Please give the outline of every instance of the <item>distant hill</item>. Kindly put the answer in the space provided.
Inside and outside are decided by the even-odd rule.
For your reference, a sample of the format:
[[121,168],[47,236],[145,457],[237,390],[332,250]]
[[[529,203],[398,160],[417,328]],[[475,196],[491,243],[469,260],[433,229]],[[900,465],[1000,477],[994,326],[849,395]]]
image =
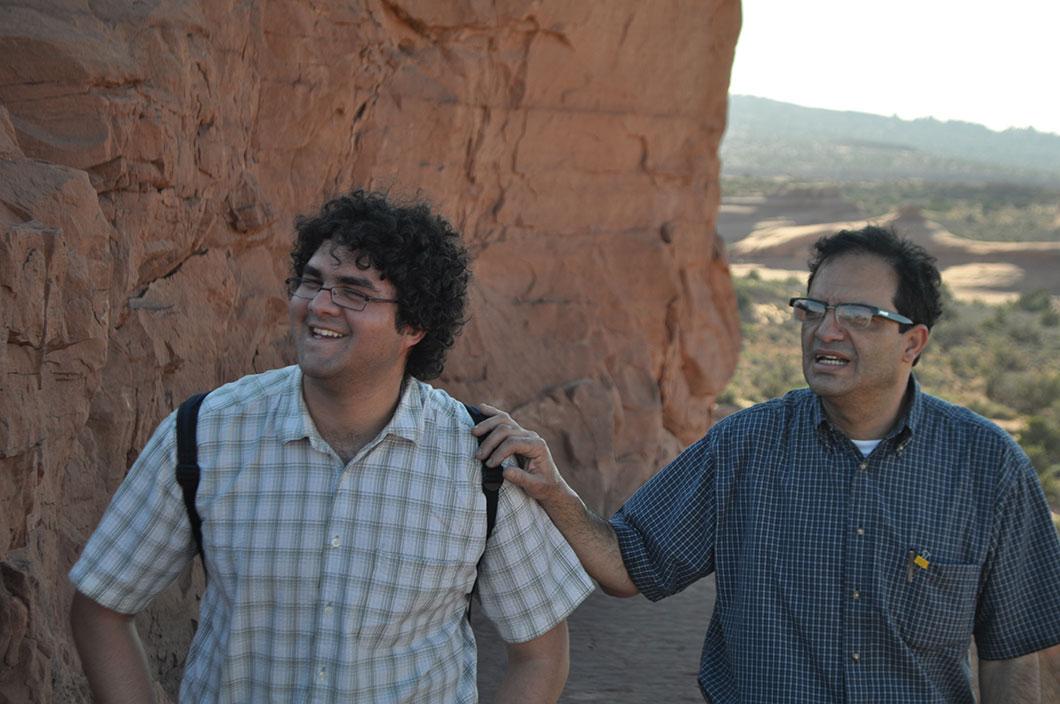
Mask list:
[[758,97],[731,95],[727,132],[720,148],[723,176],[785,177],[803,180],[823,180],[833,182],[909,179],[973,183],[1010,183],[1060,187],[1060,136],[1029,129],[1011,129],[1000,133],[972,123],[928,119],[907,120],[864,113],[808,108]]

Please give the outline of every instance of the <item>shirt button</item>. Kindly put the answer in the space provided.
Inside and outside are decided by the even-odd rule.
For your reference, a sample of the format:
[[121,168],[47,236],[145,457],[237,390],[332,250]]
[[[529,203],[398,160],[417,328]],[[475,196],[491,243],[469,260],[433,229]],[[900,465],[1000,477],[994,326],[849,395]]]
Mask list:
[[860,660],[860,656],[858,652],[854,652],[851,657],[852,657],[853,662],[858,663]]
[[340,537],[336,535],[331,541],[331,546],[336,548],[340,546],[341,542]]
[[860,597],[860,593],[857,589],[852,592],[852,598],[857,601]]
[[869,463],[866,461],[862,461],[859,465],[859,469],[863,471],[867,469],[868,469]]
[[323,680],[326,678],[326,667],[321,667],[318,673],[318,679]]
[[324,614],[330,616],[332,613],[333,609],[331,605],[330,604],[325,606],[324,610]]
[[862,527],[858,527],[856,530],[856,534],[859,536],[864,536],[866,530]]

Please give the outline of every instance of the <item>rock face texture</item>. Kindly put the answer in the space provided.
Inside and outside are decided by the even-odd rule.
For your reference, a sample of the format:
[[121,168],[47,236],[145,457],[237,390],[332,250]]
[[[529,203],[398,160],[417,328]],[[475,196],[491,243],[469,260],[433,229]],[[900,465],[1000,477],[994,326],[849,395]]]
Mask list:
[[[293,218],[338,192],[360,186],[428,199],[462,231],[476,255],[470,324],[452,354],[443,385],[464,399],[497,401],[547,437],[574,484],[600,509],[612,509],[667,457],[710,425],[712,401],[735,367],[739,332],[727,265],[713,228],[718,203],[717,148],[724,128],[728,79],[739,23],[738,0],[582,3],[385,0],[298,2],[53,0],[0,7],[0,557],[0,702],[87,702],[86,688],[65,624],[71,590],[64,577],[131,462],[158,422],[189,393],[288,362],[283,286]],[[202,579],[189,573],[137,618],[163,697],[174,698]]]

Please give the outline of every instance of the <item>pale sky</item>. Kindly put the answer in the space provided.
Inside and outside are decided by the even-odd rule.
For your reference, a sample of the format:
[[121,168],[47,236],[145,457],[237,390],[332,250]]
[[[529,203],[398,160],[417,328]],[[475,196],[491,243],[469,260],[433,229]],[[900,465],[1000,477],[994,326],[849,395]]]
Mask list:
[[1037,130],[1060,134],[1060,0],[1010,0],[1006,3],[976,0],[743,0],[743,26],[737,46],[730,93],[752,95],[813,107],[859,111],[911,119],[930,116],[940,119],[974,122],[996,130],[1032,126]]

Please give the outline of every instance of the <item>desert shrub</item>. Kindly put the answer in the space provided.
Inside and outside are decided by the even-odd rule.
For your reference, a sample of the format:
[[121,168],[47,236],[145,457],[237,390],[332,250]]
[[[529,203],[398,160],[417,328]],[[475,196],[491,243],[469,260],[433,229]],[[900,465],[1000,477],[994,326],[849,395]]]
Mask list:
[[1036,469],[1050,503],[1055,508],[1060,507],[1060,399],[1056,399],[1049,407],[1029,418],[1025,427],[1018,435],[1018,440]]
[[1045,289],[1036,289],[1036,290],[1022,293],[1019,297],[1016,303],[1017,307],[1025,311],[1038,313],[1052,309],[1051,294]]
[[1060,395],[1060,373],[1044,374],[1040,371],[1029,370],[1025,371],[999,371],[988,377],[986,390],[990,399],[1023,413],[1033,414],[1051,405]]

